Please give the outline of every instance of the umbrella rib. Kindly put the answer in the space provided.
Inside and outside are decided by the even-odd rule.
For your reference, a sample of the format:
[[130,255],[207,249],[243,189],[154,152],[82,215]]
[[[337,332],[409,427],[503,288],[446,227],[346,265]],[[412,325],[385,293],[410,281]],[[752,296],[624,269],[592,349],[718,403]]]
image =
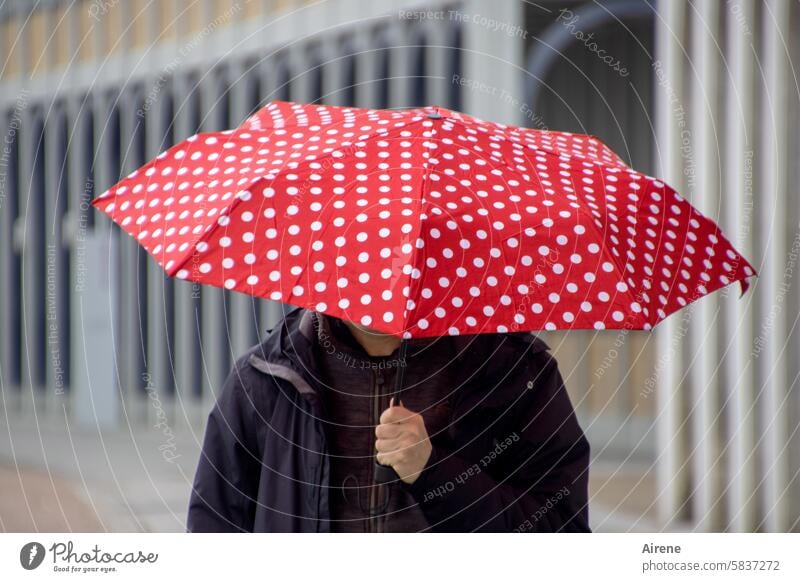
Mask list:
[[[610,149],[605,143],[596,136],[592,134],[581,133],[572,135],[586,138],[587,142],[593,140],[602,146],[603,150],[610,153],[614,163],[600,160],[594,160],[564,151],[559,151],[549,147],[528,144],[521,141],[520,145],[531,148],[536,152],[549,155],[571,163],[589,163],[598,166],[632,170],[630,166]],[[553,130],[537,130],[533,128],[522,127],[500,126],[500,129],[507,129],[522,136],[526,136],[531,132],[549,132]],[[481,124],[471,119],[461,119],[449,116],[450,121],[457,122],[466,127],[480,128]],[[489,133],[507,142],[518,143],[511,139],[508,134],[502,131],[493,131]]]
[[[408,276],[409,280],[409,295],[408,299],[412,300],[416,309],[418,305],[417,299],[419,284],[414,284],[413,276],[413,271],[416,266],[417,257],[419,249],[415,239],[412,250],[412,255],[410,261],[411,267],[411,271]],[[418,199],[418,209],[417,216],[420,217],[423,202],[430,186],[430,175],[433,168],[428,159],[423,162],[424,173],[422,180],[422,186],[420,190],[420,195]],[[436,122],[434,119],[432,127],[431,141],[438,138],[440,144],[442,143],[440,135],[436,128]],[[409,312],[403,319],[403,330],[406,330],[412,316]],[[418,221],[419,227],[417,233],[417,238],[422,239],[423,226],[421,217]],[[422,274],[418,280],[422,281]],[[408,311],[407,308],[403,311]]]

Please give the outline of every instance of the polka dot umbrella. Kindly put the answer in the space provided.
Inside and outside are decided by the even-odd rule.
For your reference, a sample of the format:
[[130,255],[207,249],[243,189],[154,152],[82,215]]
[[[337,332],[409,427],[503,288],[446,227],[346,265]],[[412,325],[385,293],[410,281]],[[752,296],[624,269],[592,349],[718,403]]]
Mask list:
[[379,110],[272,102],[232,131],[200,133],[168,149],[99,196],[93,204],[139,241],[169,275],[305,307],[403,337],[541,330],[629,328],[648,329],[681,307],[738,280],[744,293],[754,270],[713,223],[664,182],[630,169],[613,151],[593,136],[529,129],[490,122],[438,107],[403,110]]
[[[170,276],[306,307],[404,338],[460,334],[572,329],[649,329],[670,314],[709,293],[739,280],[744,294],[753,269],[712,222],[663,182],[631,169],[595,136],[536,130],[493,123],[439,107],[404,110],[377,110],[272,102],[233,130],[197,134],[165,151],[99,196],[93,204],[138,240]],[[397,478],[390,469],[376,464],[376,481],[389,482]],[[403,381],[402,366],[396,378],[395,395],[399,394]],[[407,342],[401,341],[399,357],[404,359]]]

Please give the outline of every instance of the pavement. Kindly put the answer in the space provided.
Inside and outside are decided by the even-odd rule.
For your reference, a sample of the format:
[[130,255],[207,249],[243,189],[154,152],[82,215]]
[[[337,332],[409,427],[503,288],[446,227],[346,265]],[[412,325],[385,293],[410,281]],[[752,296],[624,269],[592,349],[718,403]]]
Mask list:
[[39,471],[21,467],[4,466],[0,468],[0,491],[4,492],[0,498],[0,529],[4,532],[35,532],[40,531],[67,532],[95,532],[103,529],[100,521],[91,509],[77,494],[73,486],[68,480]]
[[[104,430],[89,430],[72,425],[63,418],[36,423],[12,418],[0,425],[0,488],[3,492],[0,503],[0,527],[5,531],[38,531],[179,532],[185,530],[185,519],[192,479],[199,455],[201,435],[188,429],[173,432],[168,444],[161,430],[147,428]],[[170,453],[165,454],[166,444]]]
[[[192,479],[199,455],[202,434],[188,427],[174,432],[167,443],[161,430],[144,426],[133,429],[91,430],[75,426],[63,417],[50,417],[47,421],[31,422],[29,418],[5,417],[0,420],[0,532],[179,532],[185,530],[185,518]],[[621,463],[612,459],[594,460],[590,474],[591,524],[595,531],[659,531],[654,510],[655,478],[649,464],[629,461]]]

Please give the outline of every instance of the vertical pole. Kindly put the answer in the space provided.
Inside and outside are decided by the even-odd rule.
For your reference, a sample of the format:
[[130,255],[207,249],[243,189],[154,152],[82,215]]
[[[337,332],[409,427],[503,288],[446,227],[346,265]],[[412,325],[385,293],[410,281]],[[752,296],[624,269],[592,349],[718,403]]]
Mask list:
[[117,238],[100,231],[87,234],[84,242],[87,265],[85,280],[85,292],[77,295],[74,314],[78,334],[83,341],[75,347],[75,378],[73,404],[74,417],[77,423],[86,428],[115,428],[119,421],[120,404],[115,373],[115,362],[118,356],[110,334],[114,315],[119,309],[117,302]]
[[[717,353],[716,329],[717,295],[709,295],[697,301],[691,332],[688,337],[693,357],[688,371],[691,402],[690,424],[691,428],[691,483],[692,517],[696,531],[709,531],[716,525],[714,496],[716,488],[716,469],[718,458],[718,442],[715,423],[719,412],[716,371]],[[721,145],[718,141],[719,129],[716,122],[717,104],[717,75],[720,68],[716,29],[719,19],[719,3],[714,0],[701,0],[689,11],[692,22],[690,63],[697,73],[691,84],[691,119],[695,134],[690,142],[696,144],[693,162],[695,166],[689,174],[697,179],[696,190],[691,183],[685,195],[703,214],[715,219],[719,211],[718,181],[719,167],[715,153]],[[700,240],[698,245],[700,253],[710,243]],[[690,258],[700,261],[700,256]]]
[[61,188],[61,172],[64,167],[65,158],[61,150],[64,128],[60,122],[65,112],[60,108],[53,107],[48,116],[44,147],[46,164],[44,170],[44,206],[41,210],[44,214],[44,231],[41,235],[45,245],[45,262],[42,268],[44,275],[45,304],[44,327],[45,340],[44,344],[45,382],[44,398],[46,414],[51,414],[57,403],[56,390],[64,388],[63,380],[59,383],[56,376],[55,358],[59,355],[62,343],[61,336],[65,322],[61,316],[63,312],[60,303],[60,280],[63,275],[63,266],[60,262],[61,216],[56,214],[59,197],[67,194]]
[[389,108],[402,108],[410,106],[409,95],[413,80],[409,78],[412,74],[412,52],[408,47],[408,37],[405,30],[409,23],[398,19],[393,19],[388,26],[385,38],[388,42],[389,52]]
[[23,405],[32,410],[37,404],[42,386],[40,366],[47,360],[41,351],[46,322],[42,316],[45,281],[44,277],[45,265],[41,259],[45,256],[44,232],[40,230],[40,214],[46,210],[40,206],[45,199],[39,200],[39,194],[46,190],[45,177],[40,171],[45,160],[45,152],[41,140],[45,139],[44,121],[40,110],[28,112],[23,117],[21,132],[21,182],[21,192],[18,225],[21,229],[23,284],[22,292],[23,318],[23,376],[24,380]]
[[[659,519],[664,527],[669,527],[676,519],[681,497],[680,477],[678,467],[680,446],[679,431],[681,420],[679,389],[681,383],[682,361],[679,349],[678,324],[674,316],[665,320],[656,328],[658,351],[655,375],[658,380],[655,388],[657,401],[657,448],[656,471],[659,488],[656,501]],[[660,174],[668,183],[677,187],[682,181],[682,165],[680,155],[680,133],[676,111],[682,111],[683,41],[685,33],[683,15],[684,3],[667,0],[659,0],[656,18],[656,77],[654,82],[659,85],[655,90],[657,140],[655,165],[660,168]]]
[[[724,50],[729,57],[728,82],[725,93],[726,127],[729,132],[724,145],[724,178],[728,179],[727,196],[722,205],[724,230],[731,236],[735,246],[746,257],[753,257],[749,234],[751,225],[753,160],[755,144],[754,103],[754,39],[752,34],[756,5],[748,0],[733,0],[729,6],[730,13],[727,19],[727,46]],[[754,455],[754,411],[755,395],[751,381],[754,363],[748,352],[748,343],[752,346],[751,310],[752,293],[739,299],[738,290],[732,288],[723,301],[723,312],[730,338],[723,363],[727,380],[725,395],[728,404],[725,408],[728,433],[724,438],[728,445],[725,482],[730,487],[725,498],[728,531],[739,532],[753,531],[756,524],[754,501],[757,470]],[[735,14],[741,14],[741,20],[736,19]]]
[[[228,330],[230,334],[230,348],[235,357],[239,356],[253,344],[256,336],[255,329],[256,323],[254,315],[254,298],[241,293],[230,293],[231,310]],[[244,77],[245,73],[240,59],[236,59],[231,63],[230,74],[230,88],[231,118],[236,126],[244,121],[248,113],[246,101],[246,91],[248,87]],[[227,127],[223,129],[233,129],[233,127]]]
[[[0,286],[0,313],[12,314],[12,295],[15,291],[9,287],[8,282],[14,283],[12,279],[12,256],[14,252],[13,235],[13,219],[11,213],[12,197],[18,197],[14,186],[16,170],[11,165],[16,163],[13,154],[5,154],[0,163],[0,276],[6,284]],[[11,362],[15,357],[13,323],[14,319],[8,315],[0,319],[0,405],[12,410],[9,400],[17,387],[11,385]],[[3,137],[7,152],[16,146],[5,142],[11,139],[10,121],[6,116],[6,112],[2,110],[0,118],[0,133]],[[0,36],[0,47],[3,40]]]
[[379,66],[381,56],[376,50],[378,39],[372,36],[370,30],[365,27],[359,27],[355,32],[355,44],[356,48],[355,65],[355,74],[356,84],[355,91],[357,107],[377,107],[378,101],[377,91],[381,74]]
[[[272,57],[263,62],[261,66],[262,76],[262,90],[261,97],[263,106],[265,101],[273,101],[277,99],[280,90],[279,83],[282,82],[279,77],[279,72],[278,59],[273,55]],[[273,326],[280,318],[280,303],[271,300],[263,299],[260,303],[260,317],[259,338],[263,340],[265,331]]]
[[[91,183],[84,172],[94,161],[97,127],[106,116],[96,114],[95,107],[102,107],[101,103],[90,98],[83,102],[79,96],[76,106],[76,117],[80,116],[80,131],[74,135],[70,156],[73,196],[71,213],[74,217],[71,232],[71,256],[72,272],[70,309],[73,324],[71,332],[73,381],[70,395],[72,415],[77,424],[85,428],[113,427],[117,425],[120,413],[114,330],[115,315],[118,311],[117,296],[117,237],[112,235],[107,221],[96,219],[96,226],[92,231],[88,227],[88,216],[96,211],[87,205],[93,188],[107,179],[107,160],[99,155]],[[89,137],[89,147],[84,140],[84,136]]]
[[785,445],[787,441],[786,405],[788,394],[784,348],[787,340],[786,319],[789,314],[781,313],[784,292],[784,266],[787,262],[787,251],[784,238],[786,208],[788,163],[787,156],[787,78],[790,73],[787,60],[786,45],[789,39],[789,0],[769,0],[763,5],[764,73],[765,88],[760,115],[760,126],[765,133],[763,143],[763,163],[760,187],[763,197],[759,208],[761,248],[764,253],[764,262],[760,278],[760,315],[766,327],[764,349],[759,359],[761,391],[760,418],[762,437],[760,455],[760,473],[763,477],[761,500],[764,514],[760,528],[767,531],[784,531],[788,527],[786,495],[788,486]]
[[[464,18],[462,23],[464,49],[463,58],[464,78],[481,81],[490,87],[495,88],[498,95],[504,91],[522,102],[524,77],[520,72],[524,67],[524,40],[521,35],[511,35],[500,33],[469,18]],[[497,122],[524,125],[523,113],[516,107],[498,107],[497,98],[480,91],[467,90],[464,94],[464,109],[466,113],[485,119],[490,119]],[[496,2],[488,3],[482,0],[466,0],[462,3],[464,15],[482,15],[510,26],[521,25],[524,21],[524,2]]]
[[[345,105],[352,106],[352,103],[344,103],[345,74],[346,58],[344,54],[344,45],[340,44],[339,39],[332,35],[326,35],[322,42],[322,46],[319,63],[322,70],[322,103],[333,105]],[[334,8],[334,3],[326,3],[327,10]],[[333,14],[329,22],[335,21]],[[343,7],[348,5],[350,3],[344,3]]]
[[450,47],[446,43],[452,35],[443,33],[449,30],[451,23],[446,20],[442,22],[434,21],[427,21],[422,23],[422,27],[427,44],[427,80],[426,78],[428,101],[425,105],[433,105],[448,107],[448,97],[450,86],[452,82],[452,73],[449,69],[448,55]]
[[[200,285],[188,281],[174,280],[175,302],[175,363],[176,385],[176,412],[175,419],[176,425],[193,426],[202,418],[202,412],[196,396],[203,373],[203,363],[196,355],[196,348],[199,341],[195,306],[200,294]],[[198,129],[192,125],[198,96],[191,93],[196,90],[191,86],[188,77],[178,74],[171,85],[174,94],[175,136],[176,143],[186,139]]]
[[[147,283],[144,310],[140,317],[147,320],[147,344],[146,391],[155,393],[165,412],[172,410],[167,404],[171,398],[167,388],[171,384],[170,351],[174,346],[168,346],[167,296],[169,288],[166,284],[164,270],[152,256],[146,256]],[[162,83],[159,79],[159,92],[155,101],[151,103],[143,100],[136,105],[136,116],[144,115],[139,121],[146,125],[145,138],[145,160],[136,160],[137,163],[144,163],[154,158],[163,149],[162,142],[166,127],[162,127],[162,117],[159,110],[164,95]],[[158,422],[159,409],[153,405],[154,400],[147,394],[145,417],[150,427]],[[152,21],[158,14],[158,10],[152,10],[148,16]],[[150,90],[149,85],[145,85],[144,95],[148,95]],[[138,252],[147,253],[142,247]],[[138,114],[140,106],[143,114]]]
[[[202,286],[202,361],[198,363],[202,368],[202,400],[204,409],[210,409],[216,399],[216,391],[221,388],[222,383],[229,371],[225,365],[225,353],[230,350],[227,328],[226,292],[219,288],[210,286]],[[218,79],[211,75],[206,75],[200,83],[203,127],[203,131],[226,129],[221,127],[223,116],[219,112],[221,94]]]
[[[146,411],[142,389],[145,385],[145,360],[147,354],[142,351],[147,339],[143,334],[147,315],[141,308],[146,307],[147,297],[139,297],[140,275],[139,269],[140,253],[146,253],[134,238],[121,232],[117,234],[120,250],[118,267],[120,279],[120,320],[114,331],[119,339],[118,364],[124,408],[129,421],[141,421]],[[104,133],[103,143],[120,149],[120,162],[122,169],[121,175],[114,175],[119,168],[110,168],[111,173],[101,188],[106,189],[123,177],[138,169],[140,165],[136,146],[137,134],[144,131],[143,120],[136,116],[137,104],[133,87],[123,88],[115,103],[119,110],[119,136],[115,136],[110,113],[104,120],[100,130]],[[119,144],[108,144],[113,139]]]

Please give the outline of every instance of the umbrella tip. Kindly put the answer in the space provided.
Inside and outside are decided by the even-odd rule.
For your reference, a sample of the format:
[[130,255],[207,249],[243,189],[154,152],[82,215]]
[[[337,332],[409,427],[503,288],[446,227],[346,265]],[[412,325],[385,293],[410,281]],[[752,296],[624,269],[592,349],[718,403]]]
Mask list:
[[434,110],[435,111],[428,112],[427,117],[431,119],[440,119],[443,117],[442,116],[439,112]]
[[748,290],[750,286],[750,282],[748,281],[748,277],[743,277],[740,281],[740,299],[745,295]]

